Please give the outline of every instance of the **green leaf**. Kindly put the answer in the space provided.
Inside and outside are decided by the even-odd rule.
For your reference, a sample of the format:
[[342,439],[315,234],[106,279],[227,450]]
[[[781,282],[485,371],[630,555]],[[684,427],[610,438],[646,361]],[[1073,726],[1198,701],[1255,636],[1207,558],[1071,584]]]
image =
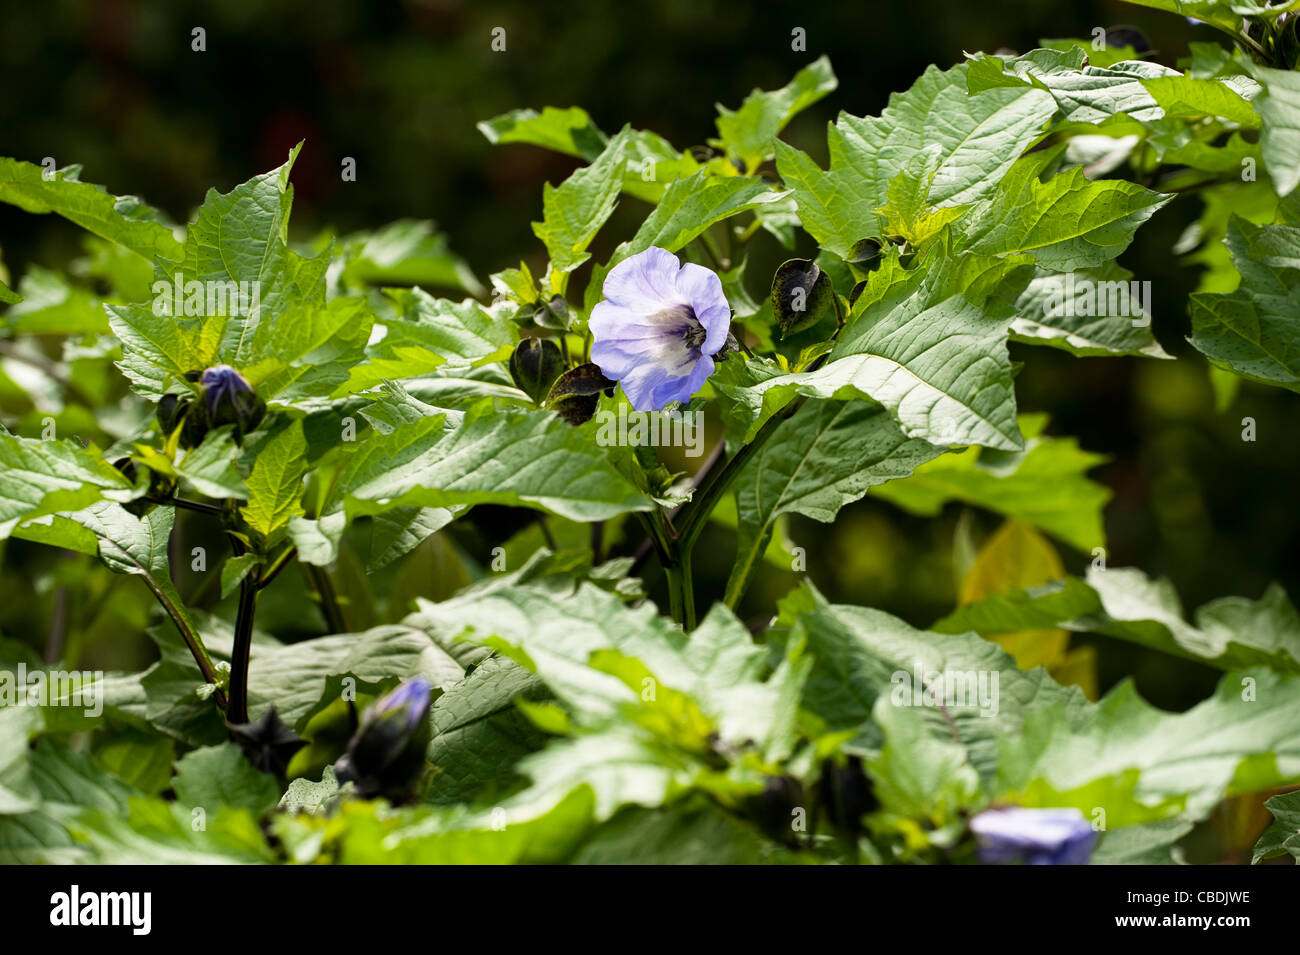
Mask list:
[[[1261,12],[1267,8],[1267,0],[1127,0],[1135,4],[1180,15],[1207,23],[1231,35],[1235,35],[1241,26],[1242,16],[1249,11]],[[1279,4],[1278,12],[1284,8]]]
[[[543,193],[543,221],[533,223],[533,231],[545,245],[551,260],[552,272],[561,275],[571,272],[588,259],[587,246],[612,213],[620,192],[627,160],[624,150],[629,131],[625,130],[607,145],[603,152],[591,164],[576,171],[558,187],[547,184]],[[563,293],[563,281],[552,276],[552,291]]]
[[1240,287],[1228,294],[1195,293],[1191,296],[1192,344],[1215,364],[1251,380],[1300,391],[1300,300],[1300,228],[1289,226],[1257,226],[1241,218],[1232,217],[1225,242],[1242,277]]
[[1043,586],[990,596],[987,600],[964,607],[934,624],[935,631],[953,633],[971,630],[986,635],[1017,629],[1036,629],[1059,626],[1073,631],[1103,634],[1227,670],[1266,666],[1279,672],[1300,675],[1300,617],[1281,586],[1273,584],[1257,602],[1238,597],[1222,598],[1206,604],[1196,612],[1194,624],[1185,621],[1177,595],[1167,579],[1152,580],[1132,567],[1089,571],[1086,581],[1073,577]]
[[238,744],[227,742],[217,746],[201,748],[188,753],[177,762],[173,786],[179,804],[190,809],[201,807],[207,812],[213,812],[222,807],[236,807],[246,809],[258,815],[273,808],[280,799],[279,787],[273,777],[250,765]]
[[1289,195],[1300,182],[1300,73],[1255,66],[1251,71],[1264,87],[1264,91],[1252,104],[1262,120],[1261,147],[1265,163],[1280,196]]
[[316,782],[303,778],[291,780],[277,807],[287,813],[294,815],[302,814],[317,815],[324,813],[328,802],[339,793],[340,788],[332,765],[326,765],[323,770],[321,780]]
[[189,811],[182,805],[161,800],[133,797],[127,801],[126,810],[108,811],[98,809],[80,814],[69,826],[78,840],[86,843],[90,863],[124,865],[185,865],[264,864],[276,861],[276,856],[267,843],[255,816],[249,810],[228,808],[205,813],[204,828],[197,828]]
[[988,194],[1056,112],[1056,102],[1042,89],[1004,87],[968,95],[965,64],[944,72],[931,66],[906,93],[891,95],[889,105],[879,118],[860,119],[843,113],[829,131],[830,167],[824,172],[807,155],[778,141],[777,167],[786,185],[794,190],[802,223],[824,248],[848,260],[857,241],[882,234],[877,211],[888,202],[888,184],[925,148],[937,146],[938,167],[927,199],[931,206],[970,204]]
[[[959,740],[982,779],[990,783],[998,769],[1000,738],[1016,734],[1035,711],[1058,704],[1068,714],[1081,714],[1088,704],[1078,688],[1064,688],[1054,682],[1042,668],[1021,672],[1002,648],[973,634],[943,635],[918,630],[880,610],[828,603],[813,587],[804,585],[783,599],[777,626],[788,629],[789,642],[804,640],[815,662],[801,704],[826,722],[828,731],[854,731],[855,737],[849,748],[869,754],[878,750],[882,735],[872,716],[880,699],[916,709],[935,737]],[[970,678],[960,686],[968,690],[964,706],[950,701],[945,712],[932,705],[924,706],[914,686],[917,676],[938,688],[943,682],[933,674]],[[985,699],[980,700],[979,678],[984,678]]]
[[77,510],[105,499],[126,502],[138,496],[121,472],[114,468],[96,451],[86,449],[70,441],[47,441],[17,437],[0,430],[0,538],[7,537],[23,523],[60,511]]
[[[1122,683],[1097,704],[1089,704],[1077,690],[1058,687],[1041,668],[1019,672],[1001,649],[971,634],[944,635],[915,630],[879,611],[830,605],[807,586],[784,600],[779,624],[791,628],[788,640],[805,642],[816,661],[802,703],[826,721],[828,730],[855,730],[852,746],[870,754],[879,748],[880,732],[871,717],[878,700],[888,694],[893,705],[913,707],[935,737],[960,741],[990,796],[1027,805],[1105,809],[1110,827],[1145,822],[1181,812],[1189,819],[1203,818],[1223,796],[1266,790],[1300,780],[1300,748],[1286,714],[1300,702],[1300,678],[1258,669],[1227,674],[1213,697],[1184,713],[1166,713],[1141,700],[1130,682]],[[974,689],[981,674],[991,686],[994,673],[999,684],[982,711]],[[942,708],[917,697],[917,684],[941,691]]]
[[1116,180],[1090,181],[1079,166],[1042,180],[1065,148],[1061,146],[1034,153],[1015,163],[981,206],[971,210],[957,226],[961,242],[975,254],[995,256],[1031,251],[1040,267],[1060,272],[1099,267],[1128,247],[1138,227],[1173,198],[1132,183]]
[[187,451],[175,468],[177,474],[185,483],[203,495],[217,499],[228,498],[240,499],[246,497],[248,493],[237,467],[238,453],[233,434],[233,427],[228,426],[209,431],[198,446]]
[[977,444],[1014,451],[1022,444],[1016,421],[1010,361],[1006,351],[1006,334],[1011,318],[1010,302],[1022,290],[1030,275],[1027,258],[994,259],[953,255],[943,244],[935,244],[922,267],[904,270],[896,255],[881,266],[855,304],[852,317],[822,365],[814,370],[782,374],[774,365],[733,359],[714,374],[714,387],[736,405],[732,412],[746,421],[745,440],[751,440],[758,428],[797,394],[836,399],[871,398],[886,407],[907,436],[938,444]]
[[742,174],[751,174],[763,163],[775,154],[774,142],[778,134],[795,115],[836,89],[838,83],[827,57],[823,56],[798,72],[786,87],[769,93],[755,88],[736,112],[718,104],[719,117],[716,122],[720,138],[719,144]]
[[411,552],[427,539],[454,519],[460,509],[436,508],[397,508],[373,517],[371,527],[371,541],[366,567],[367,573],[372,573]]
[[[54,864],[86,861],[84,849],[77,846],[67,827],[77,814],[89,810],[121,813],[134,790],[87,754],[71,749],[67,744],[45,736],[28,748],[28,732],[40,718],[35,708],[11,707],[0,710],[0,725],[5,729],[4,740],[22,751],[17,764],[4,764],[9,754],[0,749],[0,862],[7,864]],[[11,788],[16,780],[26,797],[17,805]]]
[[789,861],[793,855],[761,835],[754,829],[708,800],[682,800],[660,809],[627,807],[593,831],[570,861],[579,865],[758,865]]
[[546,737],[518,710],[515,701],[544,699],[550,695],[537,675],[504,657],[490,656],[467,676],[435,701],[430,715],[435,732],[428,752],[435,774],[424,799],[438,805],[475,802],[498,797],[523,779],[516,768],[520,759],[542,747]]
[[226,598],[238,588],[245,577],[255,568],[259,566],[260,560],[258,554],[245,554],[231,557],[222,564],[220,580],[222,599]]
[[388,295],[398,310],[397,316],[380,320],[385,332],[381,340],[366,348],[366,361],[352,368],[346,385],[339,389],[340,394],[362,391],[390,379],[397,380],[427,374],[454,360],[476,364],[498,360],[518,339],[518,328],[510,319],[513,310],[508,303],[486,306],[469,299],[459,303],[434,298],[420,288],[408,290],[388,289]]
[[1061,274],[1040,269],[1016,303],[1017,317],[1013,320],[1010,333],[1012,340],[1062,349],[1078,356],[1138,355],[1155,358],[1170,358],[1152,336],[1150,316],[1142,314],[1142,306],[1149,305],[1148,296],[1141,283],[1132,282],[1133,274],[1111,261],[1097,268]]
[[126,248],[157,264],[181,260],[181,247],[157,211],[131,196],[114,197],[101,186],[79,181],[81,166],[69,166],[55,172],[47,179],[45,167],[0,157],[0,200],[35,214],[56,213],[92,233]]
[[586,111],[578,107],[563,109],[547,106],[540,113],[530,109],[514,110],[478,124],[477,127],[492,144],[526,143],[592,161],[596,159],[605,149],[608,139],[595,125]]
[[295,422],[265,443],[259,451],[247,482],[248,486],[247,504],[242,508],[243,517],[253,531],[268,539],[294,517],[302,514],[303,477],[307,470],[306,443],[301,423]]
[[341,805],[338,820],[295,818],[293,823],[306,829],[304,835],[293,835],[283,826],[279,831],[286,842],[303,845],[302,862],[311,862],[320,846],[320,837],[303,837],[327,826],[339,841],[338,860],[344,864],[503,864],[558,863],[567,860],[591,824],[593,798],[588,790],[578,791],[542,813],[508,813],[505,821],[488,811],[466,814],[463,810],[419,808],[398,813],[387,812],[372,802],[352,801]]
[[736,560],[727,587],[726,602],[734,607],[745,590],[748,580],[771,540],[781,515],[795,512],[829,524],[843,506],[864,496],[869,487],[909,475],[918,465],[939,455],[942,451],[922,440],[906,438],[882,406],[860,401],[812,401],[800,408],[761,448],[736,478],[735,491],[739,520]]
[[[547,107],[540,113],[529,109],[514,110],[478,124],[478,128],[491,143],[525,143],[553,150],[591,162],[599,157],[609,142],[608,137],[596,127],[585,110],[578,107],[563,109]],[[662,196],[665,183],[694,172],[701,165],[689,155],[681,153],[666,140],[652,132],[628,129],[626,133],[625,152],[628,161],[623,174],[622,189],[625,193],[654,203]]]
[[1190,820],[1175,818],[1109,829],[1102,834],[1090,860],[1091,865],[1168,865],[1181,863],[1176,843],[1193,829],[1194,823]]
[[[110,325],[124,347],[120,367],[141,395],[155,400],[186,372],[224,362],[240,370],[266,399],[292,386],[328,391],[321,382],[341,382],[365,346],[372,317],[363,300],[341,298],[325,303],[325,273],[330,261],[327,252],[309,260],[288,249],[287,227],[293,192],[287,180],[299,149],[295,147],[285,165],[252,179],[224,195],[210,190],[186,236],[182,261],[164,263],[157,269],[153,304],[109,306]],[[190,300],[191,290],[203,297],[203,307]]]
[[[439,604],[421,604],[423,615],[442,632],[500,649],[537,674],[573,715],[580,737],[527,758],[520,766],[535,782],[520,803],[548,803],[586,782],[596,791],[598,816],[604,818],[625,801],[658,806],[651,798],[673,779],[687,784],[705,769],[701,751],[713,736],[735,747],[751,744],[769,760],[785,758],[792,750],[799,691],[807,665],[789,658],[764,680],[766,652],[752,643],[746,629],[724,608],[716,606],[689,638],[647,604],[632,609],[618,596],[585,582],[572,590],[542,581],[531,585],[485,584]],[[681,761],[654,755],[665,744],[681,752]]]
[[346,509],[349,515],[376,514],[398,506],[447,507],[470,504],[493,503],[535,507],[578,521],[603,520],[629,510],[647,509],[650,503],[613,468],[593,438],[592,426],[572,427],[548,412],[495,410],[484,404],[466,415],[462,426],[446,434],[440,417],[429,417],[401,425],[388,434],[369,436],[344,457],[344,468],[322,513]]
[[147,795],[157,795],[171,786],[172,765],[175,760],[175,741],[168,737],[136,730],[123,730],[100,740],[94,745],[93,754],[98,763],[131,786]]
[[168,547],[175,516],[172,508],[158,507],[141,518],[136,518],[119,505],[101,502],[66,516],[95,535],[101,560],[114,572],[140,577],[159,602],[178,631],[189,639],[200,652],[204,652],[203,642],[171,580],[170,571],[171,562]]
[[10,294],[8,299],[4,298],[4,292],[0,290],[0,300],[19,303],[8,309],[0,321],[0,327],[7,327],[17,334],[103,334],[109,331],[107,316],[100,301],[88,292],[72,285],[58,273],[33,265],[27,270],[18,287],[19,295]]
[[731,217],[783,199],[788,193],[774,190],[765,183],[742,178],[709,176],[706,171],[701,170],[688,177],[675,180],[670,184],[654,210],[646,219],[630,242],[621,245],[611,264],[654,245],[675,253],[714,225]]
[[[374,693],[401,680],[420,676],[436,688],[450,687],[462,678],[464,667],[432,641],[428,633],[413,626],[396,624],[375,627],[359,633],[335,634],[284,645],[260,637],[254,640],[250,662],[249,709],[255,716],[273,705],[283,722],[300,731],[322,702],[339,698],[341,677],[353,677],[360,688]],[[163,655],[187,665],[166,690],[170,697],[155,692],[156,703],[174,706],[183,696],[191,696],[201,681],[188,660],[173,649]],[[228,659],[233,642],[232,626],[209,617],[203,627],[205,643],[214,658]]]
[[1226,119],[1245,129],[1258,129],[1262,118],[1249,100],[1241,94],[1243,87],[1240,77],[1220,80],[1202,79],[1188,76],[1169,76],[1141,80],[1142,84],[1163,110],[1165,117],[1194,121],[1210,117]]
[[473,296],[481,295],[483,288],[465,260],[451,250],[447,237],[429,220],[401,219],[374,231],[352,234],[340,240],[344,265],[340,279],[347,286],[421,286],[454,289]]
[[1034,50],[1020,57],[1001,57],[978,53],[972,58],[967,82],[972,93],[994,88],[1011,87],[1043,89],[1052,95],[1058,107],[1057,124],[1101,125],[1115,116],[1130,122],[1150,122],[1162,118],[1163,112],[1148,89],[1143,84],[1145,80],[1181,76],[1176,70],[1144,61],[1119,62],[1103,68],[1097,64],[1084,66],[1085,50],[1073,49],[1061,51]]
[[1255,865],[1264,860],[1288,853],[1294,858],[1300,860],[1300,791],[1272,797],[1265,804],[1273,815],[1274,821],[1270,827],[1260,838],[1255,847],[1252,861]]
[[[1003,739],[998,781],[1003,790],[1021,792],[1043,787],[1062,794],[1096,785],[1098,780],[1129,780],[1134,802],[1148,806],[1172,802],[1184,805],[1187,818],[1202,818],[1225,796],[1271,789],[1300,779],[1300,746],[1288,715],[1300,701],[1300,678],[1253,670],[1226,674],[1214,696],[1183,713],[1165,713],[1140,699],[1131,682],[1125,681],[1081,714],[1049,705],[1029,715],[1021,733]],[[1106,809],[1111,816],[1134,808],[1114,804]]]
[[918,467],[912,476],[880,486],[872,492],[913,513],[929,516],[937,515],[947,501],[957,500],[1029,522],[1085,553],[1106,543],[1100,511],[1110,496],[1109,489],[1086,478],[1086,471],[1106,461],[1104,456],[1080,450],[1074,438],[1038,437],[1045,421],[1041,416],[1027,416],[1021,420],[1030,439],[1023,454],[1007,456],[973,449],[947,454]]
[[883,810],[887,813],[913,820],[924,820],[939,829],[960,822],[962,813],[981,802],[980,778],[959,741],[931,734],[918,709],[896,706],[883,696],[878,699],[874,710],[876,722],[883,732],[884,742],[879,752],[866,761],[865,766]]
[[1077,50],[1083,53],[1092,67],[1106,68],[1123,61],[1138,59],[1137,51],[1131,46],[1116,46],[1105,42],[1099,50],[1094,41],[1075,38],[1039,39],[1039,46],[1044,49],[1066,53]]

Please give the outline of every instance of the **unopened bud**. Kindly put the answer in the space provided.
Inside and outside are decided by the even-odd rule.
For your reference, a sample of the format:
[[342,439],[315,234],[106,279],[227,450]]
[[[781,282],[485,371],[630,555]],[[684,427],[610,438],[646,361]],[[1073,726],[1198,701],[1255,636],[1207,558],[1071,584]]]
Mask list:
[[540,404],[549,393],[552,386],[564,369],[564,362],[560,349],[551,340],[527,338],[520,342],[512,354],[509,363],[509,371],[516,385],[527,394],[535,403]]
[[426,680],[417,677],[405,682],[375,702],[366,712],[344,755],[335,763],[335,770],[340,782],[353,781],[359,796],[366,798],[384,797],[397,804],[412,796],[425,772],[426,753],[432,734],[429,718],[432,688]]

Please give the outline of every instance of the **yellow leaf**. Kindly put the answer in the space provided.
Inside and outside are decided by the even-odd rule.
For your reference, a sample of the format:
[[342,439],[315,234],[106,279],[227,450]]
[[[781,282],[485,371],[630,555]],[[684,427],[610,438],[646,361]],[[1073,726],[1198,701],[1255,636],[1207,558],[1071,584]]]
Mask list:
[[[992,595],[1040,585],[1065,576],[1064,567],[1052,543],[1024,520],[1008,519],[985,543],[960,588],[959,602],[961,606],[979,602]],[[1040,665],[1051,667],[1065,660],[1069,637],[1062,629],[1020,631],[990,637],[1016,659],[1017,666],[1025,670]]]

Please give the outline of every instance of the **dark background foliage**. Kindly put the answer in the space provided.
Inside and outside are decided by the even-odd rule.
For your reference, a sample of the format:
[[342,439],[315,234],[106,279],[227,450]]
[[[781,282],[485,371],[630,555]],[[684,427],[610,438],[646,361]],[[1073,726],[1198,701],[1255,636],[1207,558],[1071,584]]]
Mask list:
[[[712,133],[715,101],[735,107],[753,87],[776,88],[818,54],[828,53],[841,82],[838,91],[796,119],[784,136],[824,161],[824,125],[838,110],[875,115],[931,62],[947,67],[969,50],[1028,49],[1045,37],[1088,36],[1093,27],[1132,23],[1147,33],[1159,61],[1173,65],[1190,40],[1215,41],[1213,30],[1110,0],[871,3],[813,2],[751,4],[698,0],[538,2],[226,0],[218,4],[49,1],[5,4],[0,89],[0,152],[34,162],[83,163],[85,179],[146,198],[183,222],[211,185],[223,190],[282,162],[293,143],[307,141],[295,171],[294,237],[306,241],[326,226],[342,232],[410,216],[436,219],[481,278],[523,259],[544,268],[528,222],[540,216],[542,183],[566,177],[574,162],[529,146],[490,147],[474,124],[515,107],[583,105],[608,133],[627,123],[659,132],[679,147],[702,144]],[[1013,346],[1022,409],[1052,414],[1052,429],[1112,458],[1093,474],[1115,492],[1107,516],[1111,563],[1171,577],[1189,609],[1226,593],[1257,597],[1271,578],[1299,596],[1294,497],[1300,460],[1286,430],[1295,423],[1295,396],[1246,384],[1229,410],[1216,413],[1205,363],[1184,345],[1186,296],[1196,279],[1169,250],[1199,206],[1190,198],[1157,214],[1121,261],[1154,286],[1155,334],[1179,360],[1077,359],[1051,349]],[[962,509],[951,505],[939,520],[916,519],[871,499],[845,509],[833,529],[798,520],[792,536],[808,550],[809,572],[830,598],[879,606],[924,626],[950,609],[955,595],[952,538]],[[1184,707],[1205,695],[1216,676],[1207,669],[1107,643],[1099,659],[1103,689],[1131,672],[1146,695],[1163,706]],[[16,279],[31,263],[60,267],[78,252],[76,228],[52,217],[32,217],[6,205],[0,211],[4,261]],[[4,575],[43,596],[0,610],[0,632],[38,644],[49,619],[48,595],[22,546],[7,553]],[[720,545],[699,549],[700,599],[720,595],[732,555],[724,532]],[[795,577],[769,567],[756,583],[744,612],[762,619]],[[597,260],[647,212],[637,200],[627,199],[595,249]],[[112,627],[81,639],[101,666],[134,666],[139,661],[112,650]],[[761,280],[786,254],[770,242],[748,270]],[[356,158],[357,182],[340,182],[342,157]],[[1258,421],[1258,442],[1241,441],[1241,418]],[[807,53],[790,51],[794,26],[807,29]],[[505,531],[483,514],[481,546]],[[505,26],[509,49],[493,53],[489,33]],[[207,30],[207,52],[191,51],[190,30]],[[1064,551],[1068,569],[1081,571],[1086,555]],[[997,518],[978,513],[976,527],[990,532]]]

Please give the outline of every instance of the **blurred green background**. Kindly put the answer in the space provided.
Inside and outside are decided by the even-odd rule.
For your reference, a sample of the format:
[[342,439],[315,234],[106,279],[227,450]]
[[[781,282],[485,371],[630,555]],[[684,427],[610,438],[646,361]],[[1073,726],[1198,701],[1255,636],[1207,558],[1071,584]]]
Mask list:
[[[824,124],[839,110],[874,115],[930,63],[955,64],[965,51],[1030,48],[1044,37],[1088,36],[1093,28],[1133,23],[1147,33],[1158,61],[1173,65],[1192,40],[1215,41],[1214,32],[1175,17],[1107,0],[1003,0],[858,4],[814,2],[748,4],[707,0],[539,3],[449,0],[195,3],[49,2],[6,5],[0,89],[0,153],[35,162],[82,163],[85,178],[118,193],[136,193],[183,222],[212,185],[223,190],[282,162],[293,143],[307,141],[296,168],[293,235],[304,242],[326,226],[345,232],[409,216],[436,220],[480,278],[522,260],[545,267],[528,222],[540,216],[542,183],[566,177],[575,162],[529,146],[491,147],[474,125],[511,108],[582,105],[607,132],[627,123],[656,131],[683,149],[712,136],[715,101],[735,108],[753,87],[777,88],[817,55],[830,55],[840,89],[796,119],[784,137],[825,160]],[[1189,609],[1223,594],[1257,597],[1273,578],[1297,596],[1297,489],[1296,396],[1247,384],[1227,411],[1216,411],[1205,362],[1186,347],[1186,297],[1197,279],[1169,250],[1199,209],[1195,198],[1172,204],[1145,227],[1121,262],[1154,286],[1155,335],[1179,361],[1077,359],[1052,349],[1013,346],[1022,410],[1050,412],[1052,434],[1069,434],[1112,460],[1092,474],[1115,493],[1106,520],[1112,564],[1170,577]],[[952,539],[963,509],[953,505],[936,521],[912,517],[870,498],[846,509],[832,528],[797,519],[791,536],[808,550],[809,574],[832,599],[879,606],[923,627],[952,608],[955,591]],[[1214,671],[1124,646],[1104,644],[1098,666],[1103,689],[1130,673],[1153,703],[1180,709],[1203,697],[1216,680]],[[55,217],[34,217],[0,206],[0,247],[15,280],[32,264],[62,267],[79,252],[79,230]],[[33,548],[10,549],[4,572],[34,581],[38,600],[0,606],[0,631],[38,643],[56,609],[48,576],[26,565]],[[103,666],[137,666],[142,648],[115,653],[111,633],[145,613],[119,577],[81,619],[115,621],[101,637],[83,636],[86,657]],[[732,558],[726,530],[697,553],[700,600],[720,595]],[[766,567],[742,610],[763,620],[795,575]],[[628,197],[594,248],[596,261],[634,229],[649,207]],[[786,254],[763,234],[749,272],[759,286]],[[481,548],[508,532],[483,513]],[[1258,441],[1241,441],[1242,417],[1256,418]],[[995,515],[973,514],[978,536],[997,527]],[[1080,573],[1087,557],[1062,548],[1067,568]],[[807,52],[791,51],[792,28],[806,29]],[[357,180],[341,182],[342,158],[356,158]],[[491,30],[505,27],[507,51],[491,51]],[[190,50],[194,27],[206,29],[206,53]],[[119,616],[102,616],[121,599]]]

